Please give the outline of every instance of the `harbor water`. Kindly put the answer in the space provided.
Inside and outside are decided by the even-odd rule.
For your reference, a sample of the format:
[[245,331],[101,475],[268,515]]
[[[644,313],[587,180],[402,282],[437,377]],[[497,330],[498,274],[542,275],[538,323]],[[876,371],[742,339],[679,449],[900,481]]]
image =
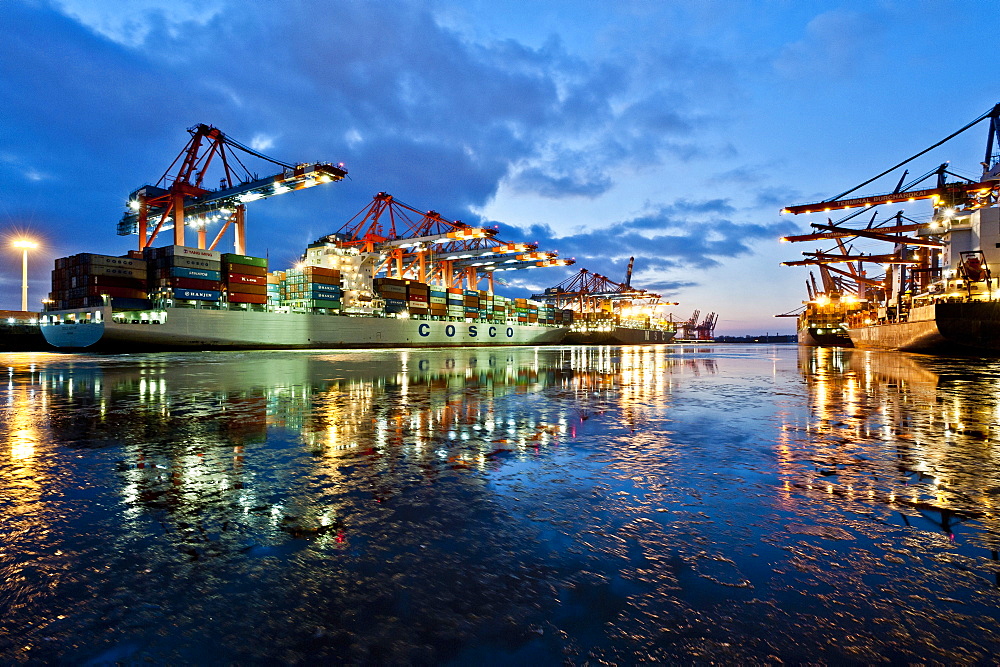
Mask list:
[[1000,361],[773,345],[662,345],[658,346],[352,351],[165,353],[110,356],[37,353],[1,353],[0,423],[0,664],[417,664],[856,663],[994,664],[1000,645]]

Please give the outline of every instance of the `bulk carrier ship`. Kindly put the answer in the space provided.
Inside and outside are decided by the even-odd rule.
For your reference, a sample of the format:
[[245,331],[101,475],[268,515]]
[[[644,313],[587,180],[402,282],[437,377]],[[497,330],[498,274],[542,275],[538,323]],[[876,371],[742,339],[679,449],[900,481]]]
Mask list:
[[[942,141],[851,190],[823,202],[791,206],[782,211],[796,214],[825,213],[833,210],[860,208],[837,222],[813,223],[816,233],[785,237],[784,242],[824,241],[835,244],[829,249],[803,253],[807,259],[783,263],[787,265],[819,265],[824,273],[824,292],[811,293],[800,320],[800,325],[824,307],[821,301],[836,295],[837,337],[833,340],[812,339],[821,344],[842,345],[845,334],[854,348],[945,354],[997,355],[1000,349],[1000,278],[992,276],[1000,262],[1000,103]],[[988,122],[988,136],[980,177],[973,179],[960,176],[946,163],[907,184],[905,171],[893,192],[863,197],[844,197],[894,171],[983,121]],[[932,213],[924,219],[909,217],[901,210],[879,219],[882,206],[907,205],[920,200],[930,200]],[[889,243],[892,250],[868,253],[855,250],[857,243]],[[871,220],[863,227],[847,224],[851,219],[871,212]],[[937,178],[933,187],[918,187],[931,176]]]
[[[246,203],[342,179],[348,174],[341,164],[285,164],[256,152],[207,125],[190,127],[191,139],[173,163],[179,170],[133,192],[118,228],[119,235],[139,234],[139,249],[120,257],[85,253],[57,260],[45,312],[40,315],[40,331],[55,348],[117,351],[155,349],[354,348],[525,345],[561,342],[571,326],[572,312],[524,299],[510,299],[492,293],[495,272],[572,264],[533,244],[500,242],[495,229],[474,227],[446,219],[434,211],[422,212],[383,193],[336,232],[311,243],[297,265],[284,271],[268,271],[268,259],[245,254]],[[280,166],[281,172],[268,178],[234,172],[237,150]],[[212,160],[224,170],[218,190],[205,189],[202,184]],[[235,237],[233,254],[214,250],[224,233],[232,227]],[[157,234],[173,229],[173,245],[153,247]],[[209,245],[206,227],[220,221],[223,227]],[[186,227],[198,233],[196,247],[185,244]]]

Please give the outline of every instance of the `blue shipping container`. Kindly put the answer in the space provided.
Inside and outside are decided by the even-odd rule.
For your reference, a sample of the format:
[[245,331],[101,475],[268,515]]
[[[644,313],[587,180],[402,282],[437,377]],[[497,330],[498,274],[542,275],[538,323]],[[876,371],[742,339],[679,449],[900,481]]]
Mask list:
[[221,296],[221,291],[205,290],[195,290],[191,289],[175,288],[173,291],[174,298],[178,299],[189,300],[218,301]]
[[332,285],[320,283],[309,283],[306,290],[310,289],[315,293],[340,294],[342,293],[342,288],[338,285]]
[[170,275],[174,277],[189,278],[216,281],[221,281],[221,272],[208,269],[194,268],[174,266],[170,270]]

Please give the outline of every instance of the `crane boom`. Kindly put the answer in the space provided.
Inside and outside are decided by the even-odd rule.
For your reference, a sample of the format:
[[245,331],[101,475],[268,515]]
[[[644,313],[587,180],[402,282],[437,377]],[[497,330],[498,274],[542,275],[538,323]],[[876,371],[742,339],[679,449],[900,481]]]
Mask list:
[[[214,248],[225,231],[233,224],[236,229],[235,252],[245,255],[245,203],[342,179],[348,174],[342,164],[318,163],[293,165],[270,158],[229,138],[217,128],[201,124],[188,129],[192,136],[188,143],[157,183],[139,188],[130,195],[127,209],[118,224],[118,235],[138,233],[140,250],[150,245],[161,231],[173,227],[175,245],[185,245],[185,226],[198,228],[198,248],[206,248],[206,227],[209,222],[225,220],[224,226],[210,247]],[[283,168],[279,174],[262,178],[250,174],[233,149],[265,160]],[[204,188],[204,181],[210,166],[217,157],[222,167],[219,189],[212,190]],[[156,220],[152,233],[147,233],[149,224]],[[170,173],[179,162],[180,166],[172,177]],[[236,165],[242,166],[243,174],[237,172]]]

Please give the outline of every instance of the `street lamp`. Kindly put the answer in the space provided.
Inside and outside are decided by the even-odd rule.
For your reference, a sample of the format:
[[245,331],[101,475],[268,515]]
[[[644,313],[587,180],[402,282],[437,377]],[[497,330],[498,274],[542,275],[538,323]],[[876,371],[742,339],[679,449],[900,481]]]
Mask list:
[[38,248],[38,243],[26,239],[22,239],[13,242],[12,247],[22,249],[22,300],[21,311],[28,311],[28,300],[27,296],[28,288],[28,279],[27,264],[28,250]]

